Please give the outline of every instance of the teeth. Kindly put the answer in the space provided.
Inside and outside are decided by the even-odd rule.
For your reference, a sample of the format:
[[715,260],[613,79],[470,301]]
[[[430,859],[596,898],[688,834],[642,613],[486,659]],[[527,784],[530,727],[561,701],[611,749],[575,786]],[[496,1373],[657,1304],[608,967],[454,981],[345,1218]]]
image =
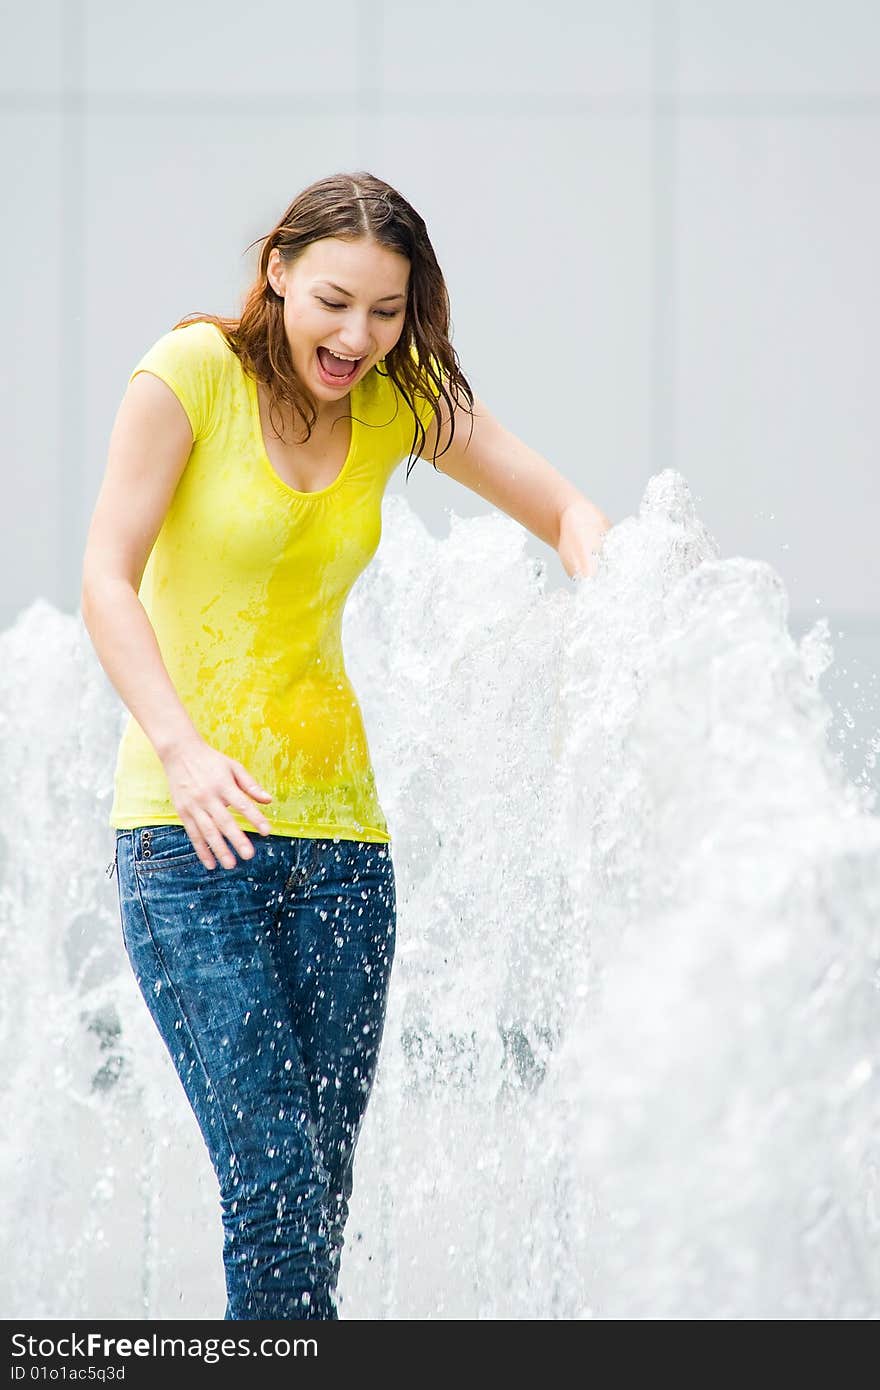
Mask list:
[[328,348],[326,350],[338,360],[353,362],[359,361],[360,359],[356,357],[350,357],[339,354]]

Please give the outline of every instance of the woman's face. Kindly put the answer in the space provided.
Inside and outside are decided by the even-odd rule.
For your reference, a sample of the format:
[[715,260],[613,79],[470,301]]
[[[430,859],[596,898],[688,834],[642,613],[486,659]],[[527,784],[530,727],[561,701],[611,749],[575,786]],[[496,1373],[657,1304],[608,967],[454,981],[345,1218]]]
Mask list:
[[[293,265],[286,265],[275,247],[271,252],[267,268],[269,283],[284,299],[284,323],[293,364],[298,375],[319,402],[338,402],[397,342],[403,330],[410,265],[407,257],[364,238],[355,241],[327,238],[310,244]],[[344,365],[330,357],[329,352],[357,359],[343,377],[330,374]]]

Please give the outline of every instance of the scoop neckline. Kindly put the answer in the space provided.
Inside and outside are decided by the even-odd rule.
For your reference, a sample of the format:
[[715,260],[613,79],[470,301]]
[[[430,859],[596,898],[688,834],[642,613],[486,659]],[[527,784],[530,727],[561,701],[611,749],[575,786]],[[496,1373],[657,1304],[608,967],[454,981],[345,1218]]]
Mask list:
[[357,426],[354,408],[354,394],[362,383],[356,382],[349,392],[351,420],[351,433],[348,451],[339,473],[333,481],[324,488],[310,491],[301,491],[294,488],[283,479],[273,465],[266,449],[259,409],[259,401],[256,380],[249,373],[244,372],[250,403],[253,428],[261,462],[279,488],[287,495],[299,499],[316,499],[326,496],[336,490],[343,482],[348,472],[356,450],[356,432]]

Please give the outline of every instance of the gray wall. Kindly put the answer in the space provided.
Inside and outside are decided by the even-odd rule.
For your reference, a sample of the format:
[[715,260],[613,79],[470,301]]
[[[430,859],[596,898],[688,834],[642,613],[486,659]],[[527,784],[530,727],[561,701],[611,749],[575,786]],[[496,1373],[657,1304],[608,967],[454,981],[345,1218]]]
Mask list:
[[[146,7],[101,0],[32,0],[7,19],[0,57],[0,146],[2,150],[3,456],[5,523],[0,600],[4,625],[40,594],[70,613],[77,609],[82,549],[118,401],[133,363],[158,335],[189,310],[236,311],[257,255],[243,253],[306,183],[329,172],[364,167],[395,183],[425,216],[452,295],[455,344],[475,390],[507,425],[568,475],[616,521],[637,509],[647,477],[670,464],[684,473],[723,552],[765,558],[781,571],[798,621],[829,613],[833,629],[877,633],[880,398],[877,387],[880,104],[880,6],[863,0],[575,0],[414,3],[337,0],[332,7],[266,0],[154,0]],[[419,463],[406,492],[436,535],[448,529],[447,509],[475,515],[485,503]],[[551,583],[565,579],[555,555],[535,539],[528,552],[548,558]]]

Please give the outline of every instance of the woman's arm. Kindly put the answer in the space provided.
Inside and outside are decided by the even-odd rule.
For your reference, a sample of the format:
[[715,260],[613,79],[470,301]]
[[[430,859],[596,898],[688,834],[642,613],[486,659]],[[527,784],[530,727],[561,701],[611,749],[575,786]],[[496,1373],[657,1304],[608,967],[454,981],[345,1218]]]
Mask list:
[[138,594],[145,566],[191,451],[194,439],[186,411],[167,384],[144,370],[129,383],[111,433],[107,467],[91,521],[82,568],[81,615],[101,664],[123,701],[154,748],[168,775],[171,798],[206,869],[215,868],[214,855],[228,868],[236,863],[226,839],[246,858],[253,852],[250,840],[229,813],[229,806],[242,811],[264,835],[271,829],[254,797],[268,802],[273,798],[240,763],[208,745],[195,727],[176,690],[164,662],[152,624]]
[[[523,525],[538,538],[556,549],[568,576],[595,575],[603,536],[612,524],[602,511],[544,458],[509,431],[492,414],[486,405],[475,395],[472,430],[468,411],[456,407],[453,444],[439,457],[449,438],[449,411],[445,401],[439,400],[443,418],[437,462],[438,470],[455,479]],[[437,438],[437,419],[430,424],[421,457],[432,460]]]
[[83,620],[105,672],[161,759],[179,742],[194,737],[196,732],[165,667],[153,628],[137,593],[145,566],[192,447],[192,432],[184,410],[165,383],[147,373],[138,374],[129,385],[116,417],[110,439],[107,467],[91,521],[83,560],[80,604]]
[[598,568],[598,558],[601,553],[605,533],[611,528],[612,522],[598,507],[581,493],[563,508],[560,518],[559,533],[556,548],[563,566],[570,578],[594,577]]

